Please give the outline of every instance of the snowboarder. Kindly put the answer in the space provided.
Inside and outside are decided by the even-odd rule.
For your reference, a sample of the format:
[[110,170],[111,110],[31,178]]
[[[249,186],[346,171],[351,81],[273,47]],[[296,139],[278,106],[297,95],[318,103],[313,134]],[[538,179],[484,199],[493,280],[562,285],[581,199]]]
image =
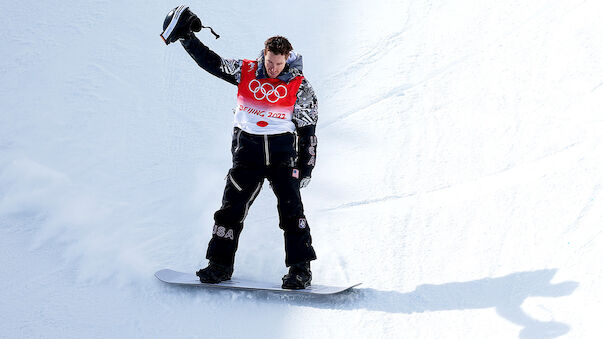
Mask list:
[[234,115],[234,127],[232,143],[232,167],[228,172],[221,208],[214,214],[213,234],[207,249],[208,266],[198,271],[197,275],[203,283],[217,283],[231,279],[240,234],[249,208],[258,194],[266,177],[278,200],[279,226],[284,232],[285,249],[286,253],[285,264],[290,270],[283,278],[282,288],[293,289],[303,289],[310,286],[312,276],[309,262],[316,259],[308,223],[305,217],[299,189],[308,185],[315,162],[317,142],[315,131],[317,120],[317,98],[312,88],[302,72],[302,56],[293,51],[291,44],[285,37],[275,36],[266,40],[264,48],[256,60],[223,59],[200,41],[193,32],[197,32],[203,27],[199,18],[186,6],[179,6],[170,12],[164,21],[164,31],[161,36],[167,45],[178,40],[199,66],[208,72],[238,87],[237,104]]

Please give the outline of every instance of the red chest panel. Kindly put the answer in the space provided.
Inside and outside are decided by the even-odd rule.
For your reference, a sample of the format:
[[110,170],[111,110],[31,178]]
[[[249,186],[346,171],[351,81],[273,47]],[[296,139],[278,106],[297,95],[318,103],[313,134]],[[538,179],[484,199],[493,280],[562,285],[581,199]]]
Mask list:
[[297,98],[297,92],[303,79],[303,76],[296,77],[287,83],[281,80],[268,78],[260,79],[256,79],[257,61],[244,60],[241,75],[241,80],[238,86],[238,102],[247,105],[253,106],[259,109],[270,109],[280,111],[292,112]]

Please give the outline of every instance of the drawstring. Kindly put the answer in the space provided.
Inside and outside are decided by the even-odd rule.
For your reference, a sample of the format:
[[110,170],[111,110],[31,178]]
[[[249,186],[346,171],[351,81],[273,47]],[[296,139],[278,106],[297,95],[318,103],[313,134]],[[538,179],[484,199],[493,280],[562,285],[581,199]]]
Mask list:
[[213,30],[214,29],[208,26],[205,26],[201,25],[201,28],[209,28],[211,32],[216,38],[217,39],[221,36],[219,35]]

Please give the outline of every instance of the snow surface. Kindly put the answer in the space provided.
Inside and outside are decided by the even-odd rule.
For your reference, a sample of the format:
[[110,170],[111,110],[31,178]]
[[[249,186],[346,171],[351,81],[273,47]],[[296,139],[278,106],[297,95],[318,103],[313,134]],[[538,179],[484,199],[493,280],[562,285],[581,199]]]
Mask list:
[[[380,338],[592,338],[603,332],[601,317],[603,266],[603,147],[601,139],[603,104],[603,2],[595,0],[519,1],[424,0],[332,1],[198,2],[190,7],[223,37],[217,40],[206,30],[198,36],[223,57],[255,58],[266,38],[277,33],[289,37],[297,51],[304,55],[305,73],[319,95],[318,156],[313,182],[302,193],[319,259],[312,264],[315,284],[364,283],[355,292],[330,298],[293,298],[263,293],[204,290],[166,286],[152,276],[155,271],[164,267],[192,271],[206,264],[204,254],[230,162],[229,152],[235,87],[200,70],[178,44],[165,46],[159,36],[164,16],[177,3],[135,0],[117,4],[106,0],[68,2],[53,0],[0,3],[0,18],[3,25],[0,66],[0,337]],[[273,195],[266,186],[250,211],[238,253],[235,274],[247,279],[279,281],[285,272],[283,247]]]

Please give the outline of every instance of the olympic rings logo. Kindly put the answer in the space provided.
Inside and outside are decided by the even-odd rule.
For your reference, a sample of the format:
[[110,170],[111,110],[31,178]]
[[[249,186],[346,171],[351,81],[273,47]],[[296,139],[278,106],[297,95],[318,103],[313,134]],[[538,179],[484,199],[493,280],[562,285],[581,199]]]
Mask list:
[[254,94],[255,99],[260,100],[265,99],[271,103],[275,103],[279,100],[287,96],[287,88],[283,85],[279,85],[275,88],[272,84],[268,83],[260,83],[256,78],[250,82],[248,87],[250,91]]

